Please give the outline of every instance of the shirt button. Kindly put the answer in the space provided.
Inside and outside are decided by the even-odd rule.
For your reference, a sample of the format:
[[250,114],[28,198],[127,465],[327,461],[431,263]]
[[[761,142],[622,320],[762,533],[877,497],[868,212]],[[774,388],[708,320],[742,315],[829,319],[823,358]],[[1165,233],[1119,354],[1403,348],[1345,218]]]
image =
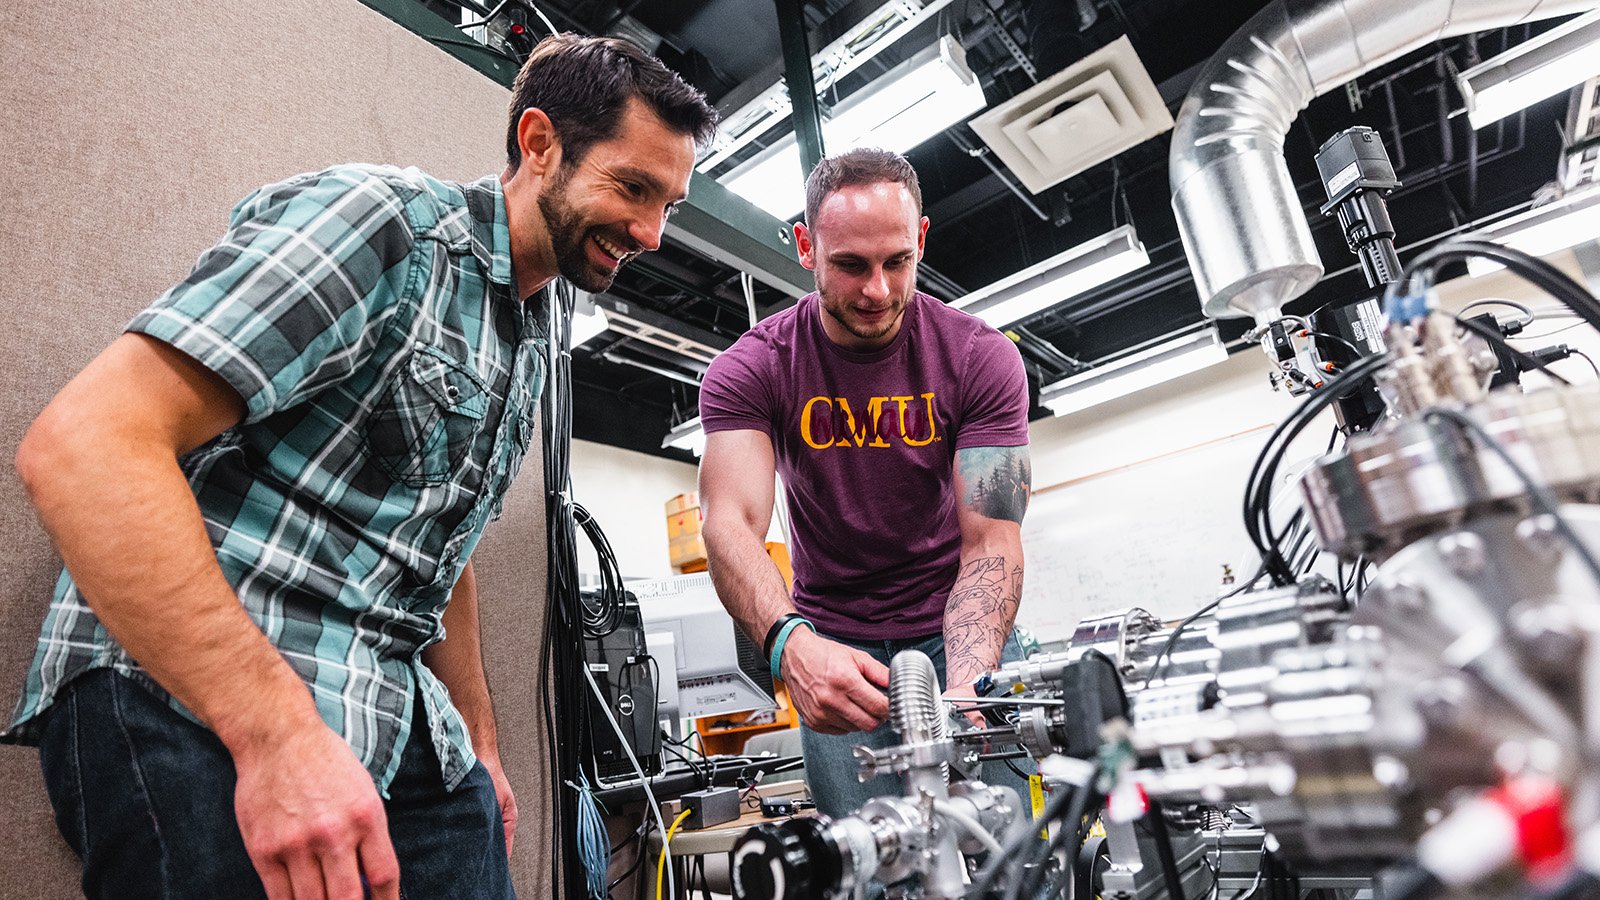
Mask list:
[[446,394],[450,399],[454,400],[458,398],[460,393],[459,389],[454,385],[450,385],[446,387]]

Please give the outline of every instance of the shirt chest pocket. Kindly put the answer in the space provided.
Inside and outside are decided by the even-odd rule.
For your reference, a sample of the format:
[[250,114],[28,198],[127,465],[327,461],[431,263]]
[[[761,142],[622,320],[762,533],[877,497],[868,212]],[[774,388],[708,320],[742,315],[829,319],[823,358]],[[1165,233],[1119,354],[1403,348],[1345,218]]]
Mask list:
[[401,483],[417,487],[442,484],[450,480],[462,465],[481,431],[489,405],[489,395],[483,382],[466,364],[433,346],[418,347],[388,382],[368,421],[366,444],[374,462],[386,473]]

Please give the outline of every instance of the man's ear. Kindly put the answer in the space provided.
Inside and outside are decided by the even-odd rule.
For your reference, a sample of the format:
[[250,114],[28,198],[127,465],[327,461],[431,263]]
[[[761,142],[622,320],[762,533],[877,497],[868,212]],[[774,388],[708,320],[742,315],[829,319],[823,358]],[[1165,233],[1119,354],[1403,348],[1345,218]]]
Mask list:
[[560,161],[561,144],[556,129],[546,113],[537,107],[524,110],[518,122],[517,137],[523,160],[519,168],[532,166],[533,174],[545,175],[554,172]]
[[811,233],[804,222],[796,222],[793,227],[793,232],[799,260],[804,268],[815,270],[815,248]]
[[927,216],[923,216],[920,220],[917,238],[917,259],[920,263],[924,255],[926,235],[930,224],[930,220]]

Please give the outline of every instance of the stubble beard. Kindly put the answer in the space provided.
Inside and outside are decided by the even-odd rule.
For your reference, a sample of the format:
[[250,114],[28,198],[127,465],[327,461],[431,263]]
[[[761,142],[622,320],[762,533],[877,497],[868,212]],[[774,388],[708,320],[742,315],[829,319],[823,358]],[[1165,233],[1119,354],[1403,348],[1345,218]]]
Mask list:
[[900,299],[896,314],[888,318],[880,325],[867,329],[851,323],[848,319],[849,303],[831,301],[829,292],[819,283],[818,288],[822,309],[849,334],[860,340],[869,342],[881,339],[901,322],[910,301],[910,294]]
[[590,229],[584,224],[581,214],[568,202],[567,189],[570,173],[564,165],[559,166],[556,173],[540,193],[537,201],[551,240],[559,274],[580,289],[592,293],[607,291],[614,281],[617,270],[601,271],[589,260],[586,247],[590,237]]

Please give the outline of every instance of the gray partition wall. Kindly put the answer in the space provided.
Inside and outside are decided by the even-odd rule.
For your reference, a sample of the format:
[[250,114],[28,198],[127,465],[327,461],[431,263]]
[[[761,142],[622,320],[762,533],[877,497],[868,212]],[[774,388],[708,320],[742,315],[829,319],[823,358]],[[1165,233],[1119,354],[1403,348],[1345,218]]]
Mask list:
[[[0,386],[0,708],[10,715],[59,563],[24,500],[12,460],[25,426],[67,379],[110,341],[133,314],[186,272],[199,252],[220,237],[230,206],[258,184],[337,162],[360,161],[415,165],[446,179],[468,179],[501,170],[508,92],[355,0],[290,0],[181,4],[128,0],[89,4],[14,0],[0,5]],[[546,582],[540,466],[532,452],[505,511],[474,555],[483,601],[485,651],[498,712],[503,753],[523,810],[512,868],[522,897],[552,896],[548,860],[554,838],[545,801],[547,777],[537,662]],[[32,749],[0,746],[0,899],[78,896],[75,861],[53,828]]]

